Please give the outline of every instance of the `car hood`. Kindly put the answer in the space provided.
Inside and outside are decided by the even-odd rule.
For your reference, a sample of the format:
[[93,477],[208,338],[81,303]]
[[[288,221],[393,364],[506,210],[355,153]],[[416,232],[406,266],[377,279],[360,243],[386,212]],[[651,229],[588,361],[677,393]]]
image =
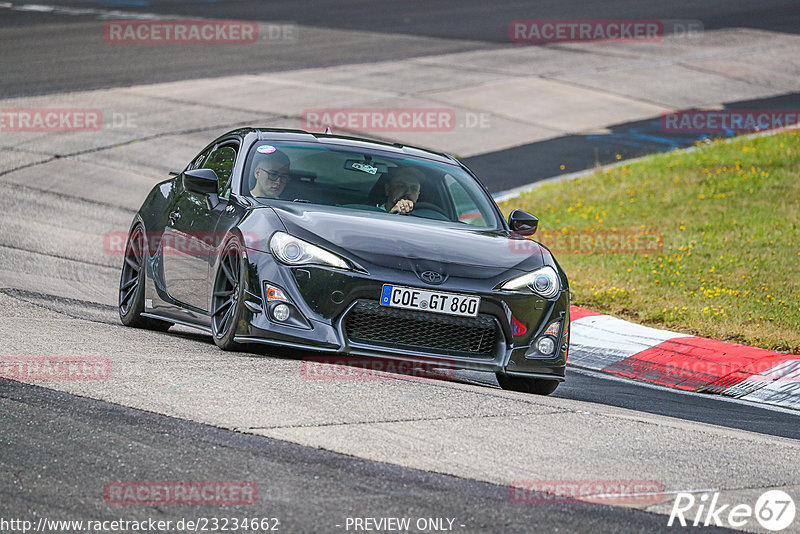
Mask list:
[[371,264],[389,268],[418,271],[425,270],[446,271],[447,275],[483,278],[492,278],[510,269],[531,270],[543,265],[543,247],[534,241],[509,234],[505,231],[483,231],[462,226],[456,227],[409,216],[383,214],[343,208],[285,204],[272,206],[289,233],[352,258],[365,266]]

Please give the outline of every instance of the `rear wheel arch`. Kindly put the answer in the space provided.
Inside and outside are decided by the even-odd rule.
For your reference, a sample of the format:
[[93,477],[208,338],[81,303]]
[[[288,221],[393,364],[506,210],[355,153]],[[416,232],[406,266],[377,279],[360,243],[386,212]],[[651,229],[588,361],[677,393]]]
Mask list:
[[169,329],[174,323],[142,316],[144,312],[145,295],[147,280],[147,269],[149,253],[147,234],[144,223],[137,217],[132,225],[127,237],[123,258],[123,264],[120,277],[118,300],[118,310],[121,322],[126,326],[162,331]]

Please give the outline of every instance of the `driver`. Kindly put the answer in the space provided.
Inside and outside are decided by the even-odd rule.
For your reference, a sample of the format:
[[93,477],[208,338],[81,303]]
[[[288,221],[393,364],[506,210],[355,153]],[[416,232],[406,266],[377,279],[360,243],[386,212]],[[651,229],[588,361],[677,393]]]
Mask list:
[[385,186],[386,202],[378,206],[391,213],[407,214],[411,212],[420,195],[421,189],[421,185],[425,180],[425,175],[420,171],[411,167],[391,168],[388,173],[389,180]]
[[252,189],[251,194],[256,197],[277,198],[283,192],[289,179],[289,170],[290,160],[286,154],[272,147],[268,147],[266,151],[260,151],[256,155],[253,161],[253,177],[255,180],[255,185]]

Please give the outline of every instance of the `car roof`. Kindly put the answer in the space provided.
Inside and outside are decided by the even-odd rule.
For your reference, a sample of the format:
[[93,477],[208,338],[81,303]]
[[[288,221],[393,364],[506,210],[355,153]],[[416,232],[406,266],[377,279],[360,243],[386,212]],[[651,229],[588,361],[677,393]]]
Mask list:
[[309,132],[303,130],[274,128],[243,128],[236,132],[241,134],[254,133],[258,134],[258,140],[279,140],[305,142],[369,149],[395,153],[399,155],[406,155],[424,158],[452,165],[461,165],[456,159],[448,154],[437,152],[414,146],[387,142],[352,136],[332,134]]

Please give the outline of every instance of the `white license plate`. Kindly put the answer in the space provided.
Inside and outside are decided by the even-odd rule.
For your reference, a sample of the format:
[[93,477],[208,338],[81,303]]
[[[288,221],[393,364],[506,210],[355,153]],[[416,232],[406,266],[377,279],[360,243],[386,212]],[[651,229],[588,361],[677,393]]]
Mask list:
[[476,317],[478,313],[480,302],[480,297],[451,293],[439,292],[407,287],[386,284],[383,285],[380,303],[385,306],[454,315]]

